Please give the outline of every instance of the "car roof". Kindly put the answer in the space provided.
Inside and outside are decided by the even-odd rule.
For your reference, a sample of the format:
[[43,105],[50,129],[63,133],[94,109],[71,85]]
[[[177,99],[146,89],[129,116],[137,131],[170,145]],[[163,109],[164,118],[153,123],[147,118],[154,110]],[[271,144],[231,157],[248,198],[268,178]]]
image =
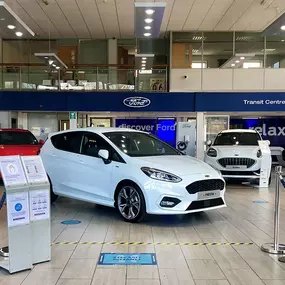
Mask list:
[[256,130],[248,129],[231,129],[227,130],[221,131],[221,133],[257,133],[257,132]]
[[15,129],[11,128],[0,128],[0,133],[1,131],[10,132],[30,132],[28,130],[13,128]]

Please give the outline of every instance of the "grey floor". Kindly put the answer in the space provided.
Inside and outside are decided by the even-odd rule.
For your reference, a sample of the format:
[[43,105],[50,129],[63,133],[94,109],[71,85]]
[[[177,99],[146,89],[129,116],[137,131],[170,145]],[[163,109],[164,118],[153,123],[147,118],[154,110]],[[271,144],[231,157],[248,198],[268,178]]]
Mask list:
[[[285,285],[285,263],[279,263],[277,257],[261,252],[259,245],[273,240],[274,188],[266,189],[259,189],[242,186],[229,186],[226,195],[227,207],[219,210],[183,216],[153,216],[141,224],[129,224],[121,220],[115,210],[86,203],[61,198],[52,208],[52,241],[57,242],[87,242],[96,241],[155,242],[185,243],[192,242],[217,243],[232,242],[253,242],[253,245],[210,245],[204,246],[166,245],[118,245],[98,244],[88,245],[84,244],[74,245],[52,245],[52,262],[36,265],[33,270],[11,275],[0,269],[0,285],[116,285],[230,285]],[[97,264],[100,252],[137,253],[156,253],[158,265],[153,266],[101,266]],[[6,220],[5,207],[0,212],[0,246],[7,245]],[[281,202],[280,240],[285,242],[285,191],[281,192]],[[80,220],[82,224],[65,226],[61,222],[70,219]],[[267,203],[253,203],[257,200],[269,201]]]

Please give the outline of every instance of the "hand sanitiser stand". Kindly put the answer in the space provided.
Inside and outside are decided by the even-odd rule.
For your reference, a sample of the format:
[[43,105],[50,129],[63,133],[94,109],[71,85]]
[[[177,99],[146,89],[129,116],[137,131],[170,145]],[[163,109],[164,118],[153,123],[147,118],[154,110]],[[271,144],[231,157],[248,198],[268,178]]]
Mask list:
[[34,264],[51,260],[50,215],[50,186],[40,156],[29,156],[25,157],[15,156],[0,157],[0,167],[6,191],[7,199],[7,214],[8,236],[8,252],[5,257],[0,257],[0,266],[12,273],[21,271],[32,268]]
[[29,187],[29,199],[30,219],[30,223],[32,234],[32,258],[33,264],[50,261],[51,257],[51,238],[50,215],[50,186],[49,181],[40,156],[22,156],[21,159],[24,169],[26,177]]
[[30,269],[33,267],[32,263],[32,244],[31,242],[32,236],[29,211],[29,189],[22,164],[19,156],[4,156],[0,158],[0,167],[6,191],[7,217],[8,239],[8,253],[6,248],[4,253],[10,257],[0,257],[0,266],[12,273],[24,270]]

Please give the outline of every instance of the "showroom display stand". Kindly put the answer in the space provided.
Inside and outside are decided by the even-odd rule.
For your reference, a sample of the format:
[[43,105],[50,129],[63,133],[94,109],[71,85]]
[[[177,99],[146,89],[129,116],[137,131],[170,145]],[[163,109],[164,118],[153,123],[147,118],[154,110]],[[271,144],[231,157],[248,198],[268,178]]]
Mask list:
[[[4,156],[0,158],[0,168],[6,192],[7,218],[8,246],[1,249],[0,266],[11,273],[32,269],[34,264],[50,260],[51,253],[50,242],[50,221],[49,184],[40,156],[34,156],[25,157],[15,156]],[[48,205],[43,207],[41,205]]]

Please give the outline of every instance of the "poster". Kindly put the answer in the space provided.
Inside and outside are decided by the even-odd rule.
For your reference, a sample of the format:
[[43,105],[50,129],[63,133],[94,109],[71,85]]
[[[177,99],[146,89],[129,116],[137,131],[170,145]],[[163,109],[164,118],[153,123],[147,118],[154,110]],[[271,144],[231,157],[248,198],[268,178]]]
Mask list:
[[7,211],[8,227],[13,227],[28,224],[30,219],[29,217],[28,198],[28,192],[22,192],[20,193],[16,193],[7,195]]
[[19,156],[2,156],[4,157],[0,157],[0,167],[3,179],[5,186],[18,185],[25,184],[27,183],[23,169],[20,158]]
[[37,190],[33,191],[30,191],[30,209],[31,221],[43,220],[51,218],[50,217],[50,206],[49,191],[47,190]]
[[21,157],[26,175],[29,183],[44,183],[48,181],[48,179],[40,156],[25,156]]
[[163,78],[151,78],[150,81],[150,86],[152,91],[165,91],[165,79]]

